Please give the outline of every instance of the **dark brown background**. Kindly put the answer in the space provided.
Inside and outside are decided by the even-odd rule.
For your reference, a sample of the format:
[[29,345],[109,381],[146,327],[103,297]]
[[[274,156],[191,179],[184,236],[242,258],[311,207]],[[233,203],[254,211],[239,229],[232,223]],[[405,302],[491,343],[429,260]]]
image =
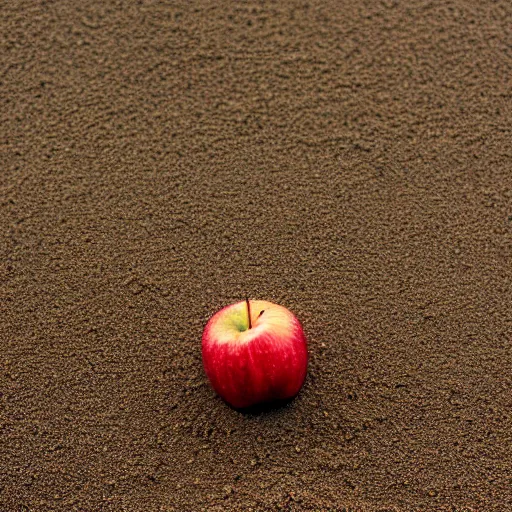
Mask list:
[[[0,510],[5,511],[63,511],[328,510],[512,510],[512,318],[512,97],[512,8],[509,1],[284,1],[274,2],[46,1],[4,2],[1,8],[1,309]],[[230,409],[209,389],[201,367],[200,339],[205,320],[219,308],[247,295],[287,305],[303,321],[310,343],[310,373],[301,395],[286,408],[245,415]]]

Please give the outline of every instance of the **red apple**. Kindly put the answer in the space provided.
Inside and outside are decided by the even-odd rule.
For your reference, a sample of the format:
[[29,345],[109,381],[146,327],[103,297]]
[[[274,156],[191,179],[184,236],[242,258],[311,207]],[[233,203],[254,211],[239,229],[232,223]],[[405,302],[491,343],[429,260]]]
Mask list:
[[302,386],[306,375],[308,357],[306,339],[299,321],[291,312],[284,307],[265,301],[253,301],[246,300],[226,307],[217,312],[208,322],[202,335],[202,352],[204,369],[214,390],[227,402],[236,408],[243,408],[260,403],[291,398],[297,394]]

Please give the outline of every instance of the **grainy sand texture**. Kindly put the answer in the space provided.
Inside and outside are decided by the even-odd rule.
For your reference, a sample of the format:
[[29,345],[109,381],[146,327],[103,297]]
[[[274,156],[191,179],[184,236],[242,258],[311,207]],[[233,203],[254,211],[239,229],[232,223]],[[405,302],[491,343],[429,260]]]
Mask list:
[[[5,0],[0,9],[0,510],[4,512],[144,512],[316,510],[379,512],[512,510],[512,5],[509,0],[345,0],[215,1]],[[309,340],[310,368],[302,393],[289,405],[242,413],[230,408],[210,389],[202,368],[200,342],[205,321],[219,308],[247,297],[281,303],[299,316]]]

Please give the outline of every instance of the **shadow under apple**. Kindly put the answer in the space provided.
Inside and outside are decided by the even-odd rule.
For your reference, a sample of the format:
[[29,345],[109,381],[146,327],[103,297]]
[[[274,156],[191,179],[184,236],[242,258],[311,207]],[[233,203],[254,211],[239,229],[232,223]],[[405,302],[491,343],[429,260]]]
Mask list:
[[246,416],[250,416],[269,415],[278,413],[284,411],[295,399],[295,397],[291,397],[283,400],[276,400],[268,402],[265,402],[247,407],[243,408],[236,408],[225,402],[231,409],[236,411]]

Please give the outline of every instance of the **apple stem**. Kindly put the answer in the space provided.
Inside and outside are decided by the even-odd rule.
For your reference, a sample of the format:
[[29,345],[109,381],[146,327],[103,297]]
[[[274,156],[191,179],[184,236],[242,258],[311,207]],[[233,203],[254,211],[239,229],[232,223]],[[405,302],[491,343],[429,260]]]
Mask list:
[[251,319],[250,308],[250,303],[248,298],[246,298],[247,311],[248,315],[249,329],[253,328],[252,327]]

